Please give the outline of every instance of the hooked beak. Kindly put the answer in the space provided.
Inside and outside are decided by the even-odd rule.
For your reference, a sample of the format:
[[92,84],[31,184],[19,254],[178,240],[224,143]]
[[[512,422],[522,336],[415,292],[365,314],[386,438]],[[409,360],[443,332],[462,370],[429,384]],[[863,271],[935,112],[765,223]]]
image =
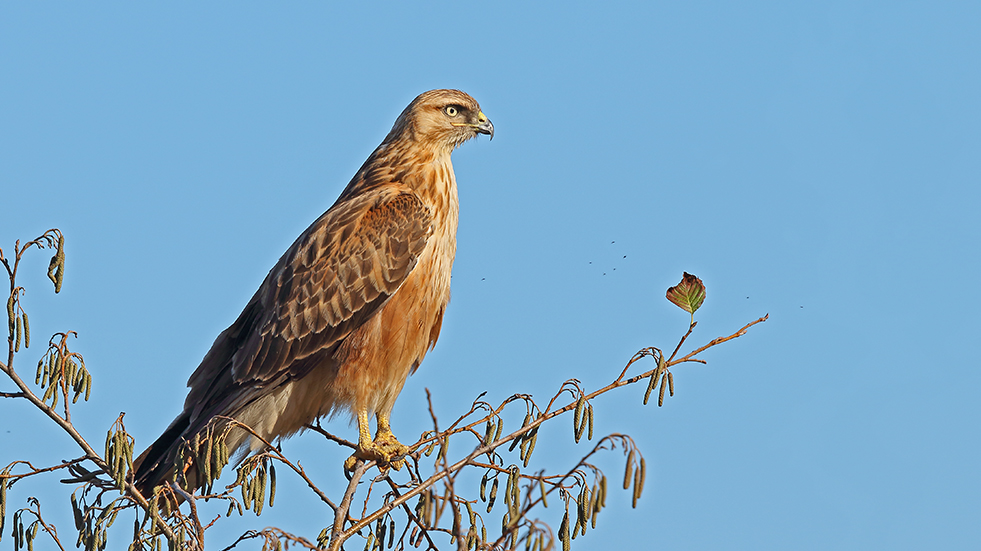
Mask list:
[[478,113],[478,123],[475,127],[477,132],[483,134],[488,134],[492,141],[494,134],[494,126],[492,122],[491,122],[482,111]]

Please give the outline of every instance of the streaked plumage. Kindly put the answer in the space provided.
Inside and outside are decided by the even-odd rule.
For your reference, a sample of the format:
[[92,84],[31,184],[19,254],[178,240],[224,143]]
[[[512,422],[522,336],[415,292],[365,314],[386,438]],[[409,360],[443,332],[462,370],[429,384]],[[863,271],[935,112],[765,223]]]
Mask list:
[[[435,90],[419,95],[399,116],[392,130],[357,173],[331,208],[302,233],[269,273],[236,321],[221,333],[188,382],[190,389],[183,411],[162,436],[136,460],[136,483],[144,494],[172,474],[180,441],[193,437],[216,416],[235,417],[268,440],[291,435],[321,416],[347,409],[356,415],[359,425],[359,457],[391,462],[406,450],[389,431],[388,417],[407,376],[416,369],[437,339],[450,292],[450,273],[455,254],[458,213],[457,190],[450,157],[454,148],[480,133],[493,135],[493,126],[472,97],[457,90]],[[232,432],[228,441],[232,449],[256,444],[241,431]],[[372,442],[368,426],[369,415],[377,415],[378,431]],[[189,486],[200,486],[193,468],[186,475]]]

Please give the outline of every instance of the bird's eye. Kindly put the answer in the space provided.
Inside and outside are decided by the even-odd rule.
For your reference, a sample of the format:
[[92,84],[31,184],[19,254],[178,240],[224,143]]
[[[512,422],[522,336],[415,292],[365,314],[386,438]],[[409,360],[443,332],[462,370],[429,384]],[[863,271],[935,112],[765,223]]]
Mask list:
[[447,115],[451,117],[455,117],[458,113],[458,109],[456,107],[452,106],[447,106],[444,110],[444,111]]

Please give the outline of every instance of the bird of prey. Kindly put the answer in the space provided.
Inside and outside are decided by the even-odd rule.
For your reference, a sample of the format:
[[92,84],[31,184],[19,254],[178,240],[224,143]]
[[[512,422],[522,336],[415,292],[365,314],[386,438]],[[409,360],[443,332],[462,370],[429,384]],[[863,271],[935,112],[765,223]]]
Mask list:
[[[333,205],[299,236],[271,270],[235,322],[220,334],[188,382],[189,391],[182,413],[135,462],[134,482],[144,495],[175,476],[175,464],[182,445],[222,418],[235,418],[268,441],[294,434],[323,416],[348,410],[357,419],[359,434],[357,449],[348,466],[357,458],[397,465],[408,448],[396,440],[389,425],[391,411],[407,377],[418,367],[437,340],[450,293],[450,276],[455,254],[458,219],[458,194],[450,155],[456,147],[482,133],[493,138],[494,126],[471,96],[459,90],[431,90],[416,97],[399,116],[390,132],[364,163]],[[229,451],[260,448],[261,443],[241,429],[233,429],[225,438]],[[195,488],[207,484],[194,465],[183,464],[183,486]],[[369,421],[376,416],[377,430],[372,440]]]

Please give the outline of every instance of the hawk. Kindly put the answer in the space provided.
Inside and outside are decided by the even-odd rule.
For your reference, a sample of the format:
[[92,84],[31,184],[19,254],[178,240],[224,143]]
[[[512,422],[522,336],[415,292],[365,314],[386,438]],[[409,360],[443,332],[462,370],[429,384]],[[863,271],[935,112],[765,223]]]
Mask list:
[[[450,294],[450,276],[455,254],[458,219],[458,193],[450,155],[456,147],[482,133],[493,138],[494,126],[471,96],[459,90],[431,90],[416,97],[399,116],[390,132],[364,163],[333,205],[299,236],[271,270],[235,322],[220,334],[188,381],[189,390],[182,413],[135,462],[134,482],[144,496],[173,476],[180,445],[204,431],[215,418],[230,417],[246,425],[268,441],[292,435],[322,416],[349,410],[357,420],[359,435],[357,448],[347,467],[357,458],[397,465],[408,449],[395,438],[390,427],[390,413],[407,377],[416,370],[437,340]],[[241,429],[233,429],[225,440],[230,451],[257,449],[261,443]],[[192,465],[184,465],[186,486],[195,488],[205,485]],[[376,434],[372,440],[369,423],[372,416],[376,418]]]

